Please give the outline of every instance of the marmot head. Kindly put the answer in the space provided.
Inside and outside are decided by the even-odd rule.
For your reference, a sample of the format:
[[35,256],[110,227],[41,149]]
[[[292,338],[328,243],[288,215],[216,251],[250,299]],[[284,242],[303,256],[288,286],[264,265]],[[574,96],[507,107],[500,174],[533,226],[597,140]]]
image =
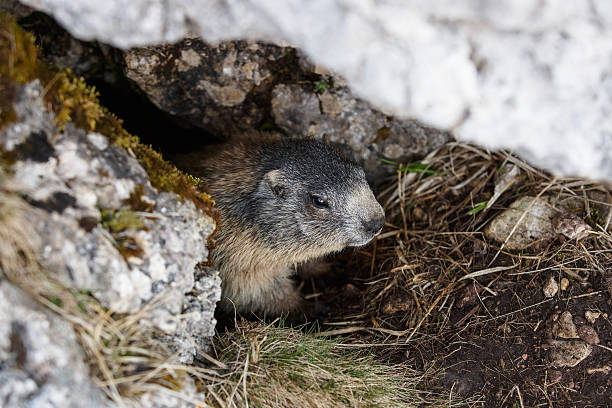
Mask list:
[[328,143],[314,140],[288,140],[267,145],[261,156],[262,179],[258,183],[253,197],[256,204],[259,231],[264,235],[265,241],[280,249],[289,251],[302,248],[304,260],[340,250],[348,246],[363,246],[379,234],[385,222],[384,211],[374,196],[366,180],[364,170]]

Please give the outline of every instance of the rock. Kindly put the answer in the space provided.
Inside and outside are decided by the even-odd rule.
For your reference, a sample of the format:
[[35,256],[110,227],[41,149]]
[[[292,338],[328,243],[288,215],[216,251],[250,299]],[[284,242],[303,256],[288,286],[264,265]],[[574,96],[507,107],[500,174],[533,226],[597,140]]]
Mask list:
[[[538,240],[553,238],[555,234],[552,229],[551,219],[554,214],[549,198],[538,198],[526,196],[519,199],[512,203],[509,208],[493,219],[485,229],[485,234],[491,239],[504,243],[507,248],[513,250],[519,250],[527,248],[530,244]],[[510,234],[514,229],[514,233]]]
[[470,306],[475,304],[479,297],[478,293],[474,284],[468,284],[458,293],[456,303],[456,308],[462,308],[466,306]]
[[198,38],[190,37],[176,44],[167,44],[154,47],[129,49],[123,53],[124,74],[131,81],[159,108],[175,117],[182,126],[203,129],[219,138],[230,138],[233,134],[259,128],[266,119],[266,104],[261,101],[268,92],[268,84],[277,71],[287,66],[293,52],[291,48],[274,46],[255,42],[239,41],[222,43],[217,46],[208,45]]
[[[44,107],[40,97],[42,89],[38,81],[21,88],[15,109],[20,121],[7,126],[0,134],[0,146],[8,151],[17,150],[17,160],[13,165],[15,190],[37,208],[41,208],[47,212],[31,211],[30,218],[38,236],[32,243],[43,267],[55,272],[62,283],[79,290],[88,290],[107,307],[119,313],[135,313],[143,309],[146,303],[163,292],[164,300],[149,316],[153,325],[168,333],[174,333],[178,327],[175,317],[182,310],[184,295],[193,288],[193,273],[195,265],[207,258],[206,240],[215,228],[214,220],[197,210],[192,202],[169,193],[156,191],[150,184],[146,173],[136,160],[124,150],[109,144],[104,136],[78,129],[69,124],[64,132],[57,132],[53,124],[53,116]],[[135,214],[126,203],[136,191],[139,185],[142,193],[138,198],[155,204],[152,216]],[[119,231],[109,230],[111,219],[118,215],[132,214],[139,225]],[[82,222],[88,219],[95,220],[90,227],[83,229]],[[23,150],[30,145],[37,152],[35,157]]]
[[116,0],[93,3],[88,0],[21,0],[25,4],[50,13],[78,39],[94,39],[126,49],[135,46],[176,42],[191,31],[211,43],[238,38],[265,40],[299,47],[313,62],[343,77],[356,95],[366,98],[387,113],[416,119],[442,129],[454,129],[458,137],[494,148],[508,148],[521,152],[531,161],[562,174],[573,174],[596,178],[612,178],[612,166],[609,130],[612,124],[609,114],[612,84],[606,74],[610,68],[612,45],[608,40],[612,25],[612,7],[604,1],[570,3],[560,9],[554,2],[468,2],[464,4],[408,1],[397,3],[370,2],[350,4],[341,0],[285,1],[280,3],[259,1],[225,3],[213,0],[200,0],[187,3],[177,0]]
[[550,348],[549,353],[550,362],[552,366],[557,368],[568,367],[574,367],[589,356],[592,351],[592,346],[582,341],[576,340],[563,341],[561,340],[549,340],[548,344]]
[[[19,120],[6,126],[0,133],[0,148],[16,153],[12,167],[11,190],[31,203],[24,211],[24,230],[31,230],[27,239],[41,266],[67,287],[89,292],[105,306],[118,313],[141,313],[138,324],[162,331],[184,361],[191,361],[196,352],[206,348],[209,337],[214,334],[215,320],[213,316],[216,302],[220,297],[220,282],[216,274],[201,275],[194,289],[194,267],[207,258],[206,240],[215,228],[214,220],[197,209],[192,201],[180,198],[176,194],[158,191],[150,184],[147,174],[137,161],[124,150],[109,143],[105,137],[96,133],[88,133],[69,124],[60,132],[53,125],[54,115],[46,109],[41,98],[42,86],[36,81],[20,88],[14,108]],[[146,210],[130,208],[130,201],[139,201]],[[190,343],[183,340],[187,337],[194,340]],[[193,296],[185,295],[193,290]]]
[[560,286],[561,291],[565,291],[569,286],[569,280],[565,277],[561,279]]
[[564,338],[579,338],[571,313],[565,310],[560,316],[557,321],[554,321],[552,331],[554,336]]
[[583,325],[578,325],[577,329],[577,333],[580,338],[584,341],[589,344],[599,344],[600,341],[597,333],[592,326],[581,324]]
[[364,166],[370,180],[380,180],[381,176],[390,175],[396,167],[381,166],[381,159],[385,158],[396,162],[407,163],[425,155],[451,139],[450,134],[433,129],[413,121],[393,118],[375,109],[368,103],[354,96],[348,88],[335,85],[318,94],[299,85],[277,84],[272,91],[271,109],[274,122],[289,135],[304,137],[324,138],[334,142],[350,146]]
[[543,287],[543,293],[545,297],[550,298],[554,297],[557,293],[559,289],[559,287],[554,277],[550,276]]
[[7,281],[0,278],[0,400],[5,407],[26,407],[75,408],[83,406],[83,401],[87,401],[87,407],[115,407],[100,390],[94,386],[89,377],[89,368],[84,364],[81,348],[69,323],[50,311],[44,309]]
[[209,344],[209,337],[214,336],[216,320],[214,314],[217,302],[220,298],[221,292],[220,286],[221,282],[218,272],[208,267],[196,267],[194,288],[186,297],[183,304],[182,315],[187,317],[179,320],[179,327],[173,336],[169,336],[164,339],[170,346],[172,351],[179,353],[178,358],[179,362],[185,364],[192,364],[195,359],[203,360],[200,352],[207,351]]
[[[120,122],[100,106],[92,90],[68,73],[39,63],[33,40],[4,16],[0,16],[0,31],[12,34],[0,37],[0,61],[12,60],[20,72],[0,71],[0,88],[11,91],[2,97],[2,122],[0,126],[0,337],[0,402],[17,407],[46,407],[115,406],[106,399],[109,395],[121,407],[149,394],[149,398],[133,406],[193,406],[192,400],[205,405],[192,379],[175,373],[189,370],[177,363],[205,350],[216,323],[213,314],[220,292],[219,278],[213,270],[193,278],[196,265],[208,260],[207,241],[215,228],[211,198],[194,188],[194,183],[121,128]],[[99,388],[92,386],[80,346],[87,347],[87,356]],[[121,376],[120,393],[134,400],[121,402],[116,389],[107,383]],[[57,313],[41,308],[30,296]],[[158,341],[165,336],[168,346]],[[159,383],[172,384],[170,390]]]
[[588,237],[591,231],[590,227],[583,219],[572,213],[559,213],[552,217],[552,224],[554,232],[558,234],[561,234],[570,239],[580,240]]
[[595,312],[588,310],[586,311],[585,312],[585,318],[590,324],[594,324],[596,320],[600,317],[601,313],[599,312]]

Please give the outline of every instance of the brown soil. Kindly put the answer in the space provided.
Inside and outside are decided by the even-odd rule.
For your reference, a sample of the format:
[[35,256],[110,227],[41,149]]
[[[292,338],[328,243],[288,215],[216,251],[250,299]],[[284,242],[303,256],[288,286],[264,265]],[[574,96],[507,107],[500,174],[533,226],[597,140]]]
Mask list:
[[[388,224],[380,239],[366,248],[346,251],[336,261],[329,275],[304,279],[304,293],[321,310],[327,310],[322,330],[346,335],[346,342],[376,348],[381,357],[403,362],[430,374],[424,388],[436,388],[454,402],[465,401],[463,406],[484,407],[612,407],[612,239],[609,234],[612,203],[609,187],[578,180],[557,180],[505,153],[491,153],[469,146],[450,144],[426,158],[429,167],[411,166],[403,169],[379,198],[386,208]],[[564,208],[588,224],[592,231],[587,238],[570,240],[559,234],[535,241],[527,249],[510,251],[484,234],[486,226],[515,200],[524,196],[548,196],[567,204]],[[549,341],[556,338],[553,326],[564,311],[569,311],[575,324],[587,329],[579,331],[584,339],[593,342],[593,329],[599,339],[589,356],[574,367],[553,367]],[[501,174],[512,165],[520,168],[520,176],[486,209],[477,203],[491,202]],[[548,299],[542,290],[551,277],[559,284],[564,280],[567,286]],[[592,324],[584,319],[586,311],[600,314]],[[484,271],[481,276],[461,278],[476,271]]]

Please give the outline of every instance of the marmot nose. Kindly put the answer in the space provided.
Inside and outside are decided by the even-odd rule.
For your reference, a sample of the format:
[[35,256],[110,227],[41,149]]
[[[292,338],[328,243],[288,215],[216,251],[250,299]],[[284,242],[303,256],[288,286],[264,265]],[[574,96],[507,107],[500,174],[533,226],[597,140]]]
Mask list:
[[364,222],[363,224],[364,228],[368,233],[373,235],[377,235],[381,232],[385,222],[385,218],[381,216],[379,216]]

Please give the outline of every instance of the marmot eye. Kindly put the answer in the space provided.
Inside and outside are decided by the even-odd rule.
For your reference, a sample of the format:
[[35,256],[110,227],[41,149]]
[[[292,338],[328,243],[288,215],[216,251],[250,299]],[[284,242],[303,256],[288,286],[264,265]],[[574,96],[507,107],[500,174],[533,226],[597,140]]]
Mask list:
[[321,197],[313,194],[311,194],[311,199],[314,205],[318,208],[326,208],[329,206],[327,201]]

